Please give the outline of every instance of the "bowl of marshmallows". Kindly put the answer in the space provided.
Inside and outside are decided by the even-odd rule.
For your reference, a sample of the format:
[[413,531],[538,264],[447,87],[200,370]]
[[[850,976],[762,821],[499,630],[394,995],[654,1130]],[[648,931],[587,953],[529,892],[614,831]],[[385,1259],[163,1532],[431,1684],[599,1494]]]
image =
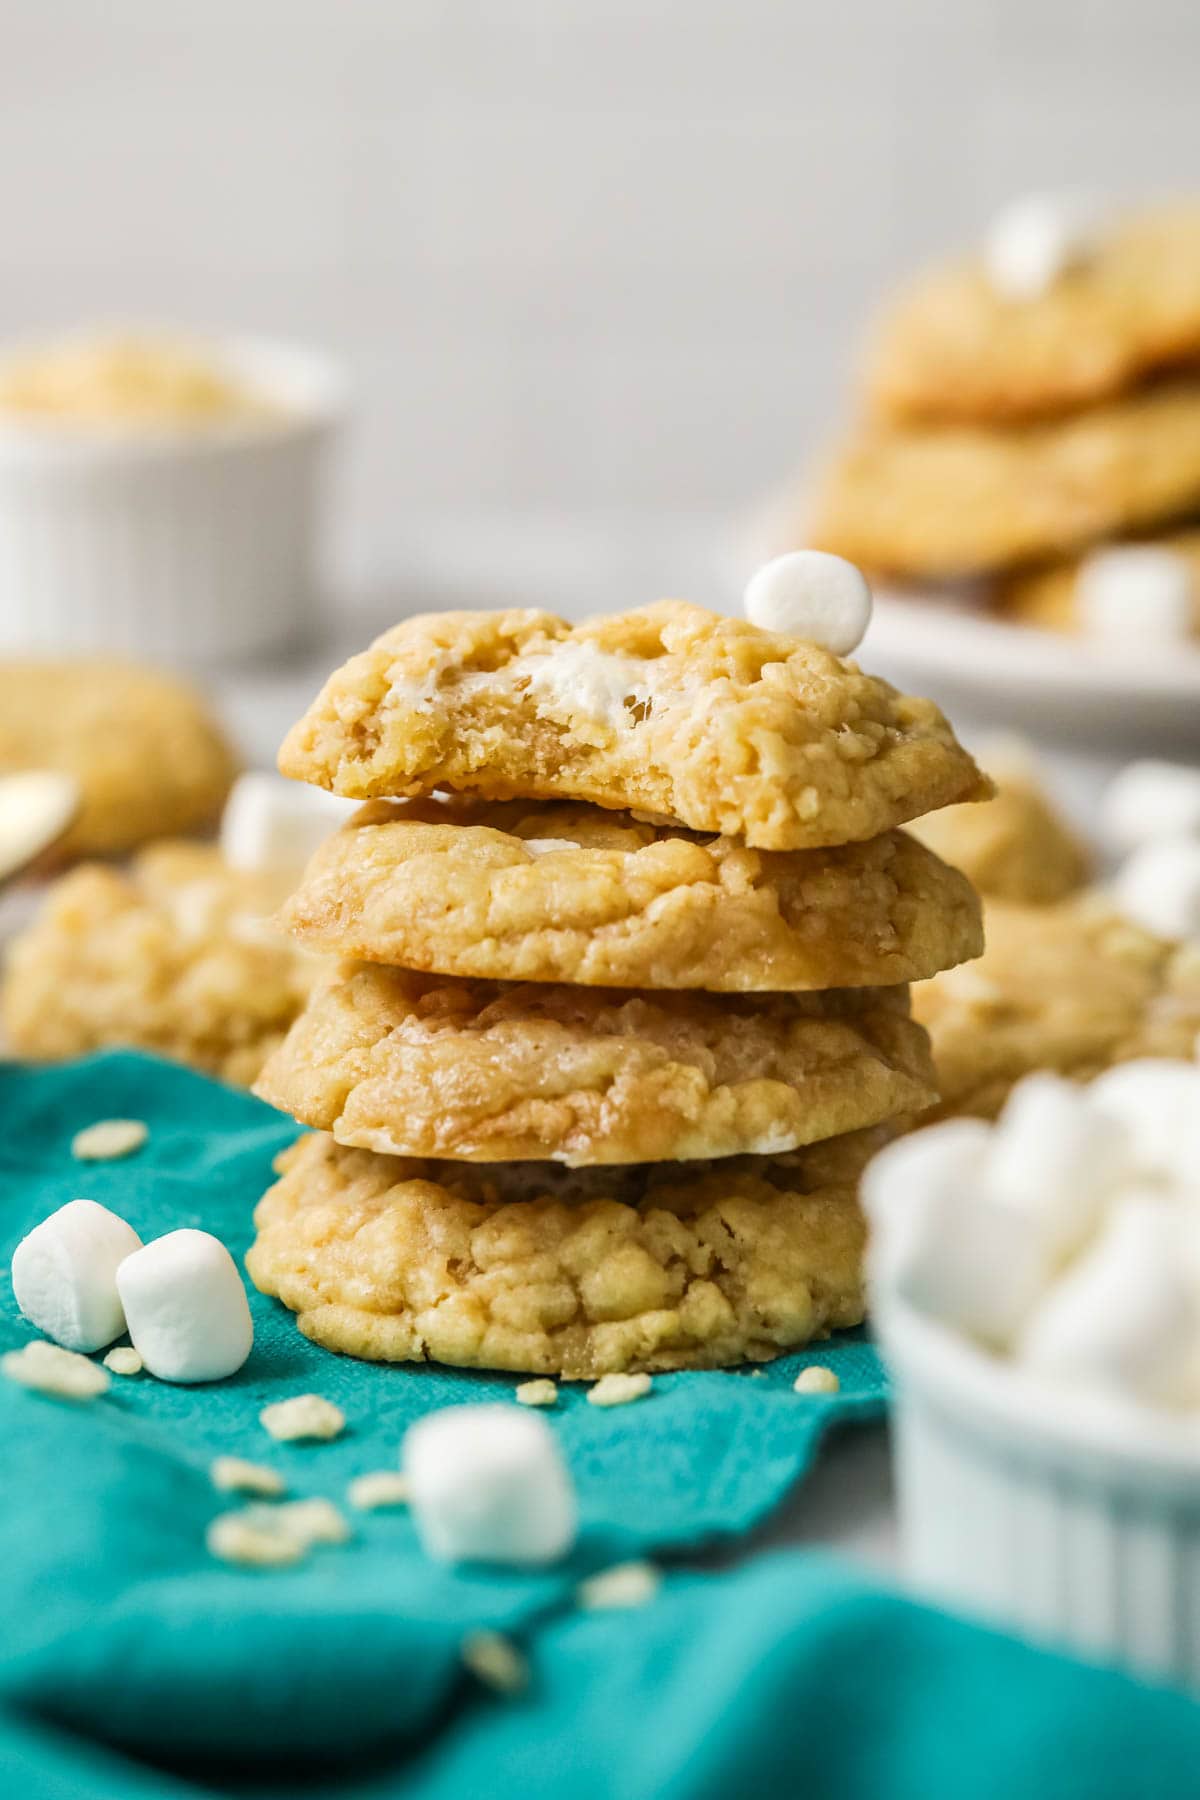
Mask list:
[[1200,1687],[1200,1062],[1128,1062],[1084,1086],[1039,1073],[1018,1084],[995,1123],[957,1118],[912,1134],[886,1149],[868,1169],[864,1198],[871,1224],[870,1279],[877,1332],[897,1385],[895,1438],[903,1552],[913,1583],[944,1603],[1152,1679]]

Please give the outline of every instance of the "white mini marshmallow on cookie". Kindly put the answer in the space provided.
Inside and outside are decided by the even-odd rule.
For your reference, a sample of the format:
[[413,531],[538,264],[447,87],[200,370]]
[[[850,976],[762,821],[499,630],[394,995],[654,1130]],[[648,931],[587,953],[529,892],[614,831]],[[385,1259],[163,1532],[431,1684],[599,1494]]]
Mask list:
[[541,1415],[506,1405],[484,1404],[452,1407],[426,1415],[409,1428],[403,1443],[402,1466],[408,1479],[412,1515],[427,1554],[442,1562],[486,1562],[519,1567],[543,1566],[563,1558],[573,1546],[577,1528],[575,1493],[553,1432]]
[[1200,768],[1151,759],[1132,762],[1115,775],[1102,799],[1102,825],[1107,838],[1117,850],[1128,851],[1159,838],[1200,837]]
[[253,1345],[253,1328],[245,1289],[231,1254],[218,1239],[202,1231],[184,1228],[164,1235],[127,1257],[116,1273],[129,1334],[148,1371],[161,1380],[184,1384],[221,1380],[243,1367]]
[[990,287],[1003,300],[1030,301],[1046,294],[1063,275],[1086,260],[1096,245],[1102,210],[1094,198],[1078,193],[1043,193],[1026,196],[1008,204],[997,214],[985,234],[982,249],[983,270]]
[[1161,838],[1145,844],[1134,850],[1118,871],[1111,886],[1112,898],[1121,913],[1140,927],[1166,940],[1184,940],[1200,937],[1200,838]]
[[18,1245],[12,1256],[11,1277],[15,1297],[22,1314],[48,1337],[67,1349],[89,1353],[105,1347],[125,1332],[125,1316],[118,1290],[117,1273],[119,1265],[142,1245],[138,1234],[123,1219],[92,1200],[78,1199],[63,1206],[40,1223]]
[[872,594],[866,579],[854,564],[836,555],[808,549],[788,552],[763,565],[745,586],[744,609],[749,622],[771,632],[801,638],[817,644],[842,657],[858,648],[872,617]]
[[301,870],[321,843],[354,812],[358,803],[265,771],[242,774],[235,784],[223,812],[220,836],[222,854],[231,867],[247,871]]
[[1157,546],[1129,544],[1102,549],[1087,557],[1078,571],[1076,590],[1076,610],[1080,629],[1088,636],[1124,644],[1169,644],[1186,642],[1191,636],[1195,611],[1195,584],[1190,562],[1176,553]]
[[30,770],[17,772],[0,777],[0,881],[17,874],[49,849],[62,837],[77,815],[81,802],[79,782],[71,775],[51,770]]

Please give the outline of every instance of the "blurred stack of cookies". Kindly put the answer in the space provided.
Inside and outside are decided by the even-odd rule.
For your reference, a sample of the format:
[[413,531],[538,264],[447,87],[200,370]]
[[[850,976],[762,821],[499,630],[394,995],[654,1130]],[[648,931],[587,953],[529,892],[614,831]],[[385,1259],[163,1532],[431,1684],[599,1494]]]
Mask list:
[[863,1316],[858,1173],[883,1136],[934,1097],[927,1037],[910,1016],[907,984],[980,953],[979,903],[966,879],[896,827],[930,809],[981,796],[987,787],[933,704],[902,695],[815,645],[672,601],[578,627],[532,610],[410,618],[336,673],[282,747],[283,773],[369,803],[316,854],[281,921],[302,945],[339,959],[263,1072],[256,1091],[310,1127],[257,1209],[251,1277],[295,1311],[305,1334],[332,1349],[379,1360],[421,1360],[585,1378],[611,1371],[713,1366],[769,1358]]
[[975,253],[922,274],[882,316],[865,362],[860,422],[814,484],[807,481],[785,495],[769,526],[773,549],[818,544],[900,584],[958,584],[1011,620],[1121,643],[1181,642],[1200,633],[1200,204],[1177,202],[1122,217],[1063,195],[1019,202],[998,218]]

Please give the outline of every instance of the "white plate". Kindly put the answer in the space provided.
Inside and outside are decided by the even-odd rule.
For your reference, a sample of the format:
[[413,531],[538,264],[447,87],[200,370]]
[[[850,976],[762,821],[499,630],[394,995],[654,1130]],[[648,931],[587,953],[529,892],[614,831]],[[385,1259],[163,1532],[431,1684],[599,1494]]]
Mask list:
[[1105,743],[1134,739],[1162,741],[1196,754],[1200,749],[1200,648],[1100,644],[1035,628],[1001,622],[960,601],[876,589],[875,615],[859,657],[869,669],[883,664],[917,678],[939,697],[956,695],[976,712],[1050,732]]

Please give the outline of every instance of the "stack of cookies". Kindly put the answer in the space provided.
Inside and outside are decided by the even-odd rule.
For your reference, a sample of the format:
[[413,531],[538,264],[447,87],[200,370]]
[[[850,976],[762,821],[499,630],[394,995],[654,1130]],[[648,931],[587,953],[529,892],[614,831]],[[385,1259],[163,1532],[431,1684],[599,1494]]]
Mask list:
[[1180,640],[1200,631],[1200,205],[1177,203],[1129,216],[1101,216],[1043,199],[1019,204],[998,219],[975,253],[925,273],[884,313],[866,361],[861,422],[816,483],[790,491],[769,528],[774,548],[815,543],[890,577],[923,585],[966,578],[1003,617],[1102,638]]
[[610,1371],[714,1366],[771,1357],[863,1316],[858,1173],[883,1136],[934,1097],[927,1037],[909,1016],[908,985],[980,952],[979,905],[967,880],[895,827],[925,811],[983,795],[987,786],[934,705],[905,696],[814,645],[673,601],[577,627],[533,610],[410,618],[336,673],[282,748],[283,773],[369,803],[317,853],[281,921],[303,945],[339,959],[263,1072],[256,1091],[310,1127],[258,1208],[250,1275],[294,1310],[306,1335],[344,1353],[588,1378]]

